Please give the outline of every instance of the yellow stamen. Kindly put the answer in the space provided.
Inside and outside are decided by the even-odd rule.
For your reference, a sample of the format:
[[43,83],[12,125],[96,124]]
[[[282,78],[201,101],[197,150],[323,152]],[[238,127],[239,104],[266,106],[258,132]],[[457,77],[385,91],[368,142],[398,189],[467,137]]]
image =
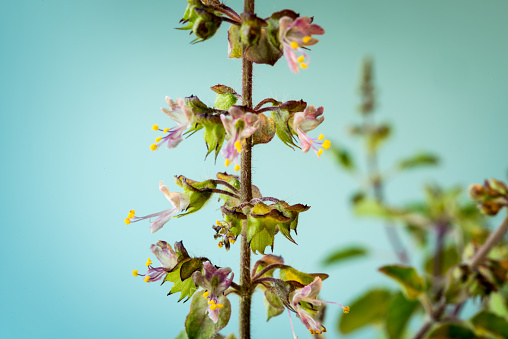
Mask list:
[[215,302],[216,301],[212,300],[207,303],[210,305],[215,304]]
[[170,129],[171,128],[165,128],[163,131],[163,133],[167,133]]
[[305,57],[303,56],[299,56],[301,57],[298,57],[297,61],[298,63],[302,63],[305,59]]
[[350,312],[350,308],[351,307],[347,306],[343,308],[345,309],[342,311],[346,314],[348,314]]
[[226,159],[225,161],[225,165],[226,167],[230,165],[231,163],[229,159]]
[[223,243],[221,240],[218,244],[218,247],[221,248],[223,247]]
[[210,310],[214,311],[217,307],[215,304],[213,304],[209,306]]
[[148,266],[152,264],[152,262],[150,258],[149,257],[145,265],[148,267]]
[[129,214],[127,218],[128,219],[132,219],[135,215],[130,213]]
[[325,150],[329,148],[330,148],[331,144],[332,143],[328,140],[325,140],[322,145],[322,146]]
[[302,39],[303,43],[307,43],[312,39],[311,36],[307,36]]
[[150,147],[151,150],[154,151],[157,149],[157,145],[156,144],[152,144]]
[[148,282],[150,280],[150,276],[146,276],[144,279],[145,282]]
[[299,46],[297,42],[293,41],[294,42],[291,42],[290,46],[294,49],[298,48]]
[[314,330],[310,329],[309,328],[310,334],[315,334],[316,332]]
[[162,137],[158,137],[154,140],[157,142],[161,141],[162,139]]
[[129,225],[131,222],[129,218],[127,218],[124,220],[126,225]]
[[203,297],[207,298],[209,296],[209,292],[207,290],[204,294],[203,292]]
[[135,214],[135,210],[131,210],[130,209],[129,214],[133,214],[134,215]]
[[216,305],[219,309],[223,308],[223,305],[221,304],[216,304]]
[[317,331],[316,329],[315,334],[321,334],[321,333],[318,329]]
[[323,333],[327,332],[326,328],[323,327],[322,331]]
[[132,273],[134,277],[137,277],[138,275],[138,270],[133,270]]
[[222,223],[218,220],[216,220],[216,224],[219,226],[222,226]]
[[303,69],[307,69],[308,67],[309,66],[305,63],[300,63],[300,67]]
[[240,165],[236,164],[238,165],[235,165],[234,171],[236,171],[240,170],[241,166],[240,168]]
[[323,149],[320,149],[317,153],[318,156],[321,156],[323,152]]
[[243,150],[242,149],[240,141],[236,141],[234,144],[234,146],[237,150],[238,154],[239,153]]
[[234,239],[230,239],[230,243],[233,244],[235,243],[235,240]]
[[154,131],[158,131],[159,130],[159,126],[156,124],[155,123],[152,127],[152,128]]
[[324,139],[324,135],[322,134],[321,133],[318,137],[318,140],[323,140]]

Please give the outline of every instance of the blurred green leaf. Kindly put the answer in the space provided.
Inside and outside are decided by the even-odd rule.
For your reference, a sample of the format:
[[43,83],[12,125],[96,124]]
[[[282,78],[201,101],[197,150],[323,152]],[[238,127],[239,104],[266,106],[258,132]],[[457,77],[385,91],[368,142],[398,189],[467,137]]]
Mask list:
[[368,252],[365,248],[356,246],[357,247],[351,247],[340,249],[332,253],[324,259],[323,264],[326,265],[334,264],[342,262],[356,258],[366,256]]
[[352,302],[350,305],[351,310],[349,314],[342,314],[340,317],[338,327],[339,331],[343,334],[349,333],[368,325],[383,322],[386,316],[386,312],[389,306],[391,299],[391,293],[386,290],[371,290],[364,295]]
[[[442,251],[440,269],[439,275],[444,275],[448,270],[454,266],[459,263],[460,259],[457,249],[454,247],[448,247]],[[426,259],[424,266],[425,270],[428,274],[434,274],[434,257],[429,257],[431,258]]]
[[219,331],[226,326],[229,321],[231,314],[231,303],[226,297],[222,295],[218,297],[218,303],[223,305],[219,312],[219,318],[216,324],[214,323],[207,314],[208,306],[207,302],[208,302],[207,298],[202,297],[202,293],[197,293],[192,299],[190,311],[186,318],[185,325],[187,334],[189,339],[208,339],[215,335]]
[[388,140],[391,135],[392,130],[390,124],[380,124],[374,129],[370,130],[366,140],[367,144],[367,148],[370,153],[375,152],[384,142]]
[[423,278],[419,275],[413,267],[409,267],[398,265],[390,265],[379,268],[379,271],[393,279],[401,285],[404,289],[405,295],[410,299],[416,299],[424,291],[425,287]]
[[333,154],[338,164],[345,170],[350,172],[354,172],[356,169],[356,167],[350,152],[345,149],[344,148],[332,145],[330,148],[331,153]]
[[401,338],[408,322],[419,305],[419,302],[415,300],[410,300],[406,299],[402,293],[398,292],[393,298],[387,310],[386,323],[386,331],[389,339],[397,339]]
[[360,216],[370,216],[385,217],[389,217],[393,214],[384,206],[375,200],[371,199],[364,198],[356,201],[354,205],[353,209],[356,214]]
[[183,330],[174,338],[177,339],[188,339],[188,338],[187,334],[185,330]]
[[439,162],[439,158],[431,153],[419,153],[404,159],[400,160],[396,165],[398,169],[402,170],[411,169],[419,167],[437,165]]
[[427,338],[430,339],[450,339],[454,338],[461,339],[477,339],[478,337],[473,331],[466,327],[458,324],[452,323],[445,323],[440,325],[434,329],[430,332]]
[[499,338],[508,339],[508,321],[504,318],[494,314],[486,311],[482,311],[476,315],[471,319],[471,323],[475,326],[476,329],[483,333],[484,332],[495,336]]
[[508,318],[508,305],[501,293],[497,292],[496,293],[492,293],[489,297],[489,307],[490,311],[502,317]]

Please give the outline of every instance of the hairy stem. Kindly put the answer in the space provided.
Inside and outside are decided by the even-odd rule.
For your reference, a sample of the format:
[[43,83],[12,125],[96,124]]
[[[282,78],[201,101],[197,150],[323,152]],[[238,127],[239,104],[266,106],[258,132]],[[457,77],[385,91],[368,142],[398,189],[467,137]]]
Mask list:
[[[247,220],[242,223],[241,249],[240,272],[240,281],[241,291],[239,313],[239,339],[250,339],[251,306],[252,296],[252,286],[250,274],[251,252],[250,247],[247,241]],[[243,150],[241,160],[241,185],[240,190],[241,202],[249,202],[252,198],[251,158],[252,156],[252,136],[246,140]],[[242,97],[243,105],[252,109],[252,76],[253,64],[243,54],[242,63]],[[244,12],[254,14],[254,0],[244,0]]]

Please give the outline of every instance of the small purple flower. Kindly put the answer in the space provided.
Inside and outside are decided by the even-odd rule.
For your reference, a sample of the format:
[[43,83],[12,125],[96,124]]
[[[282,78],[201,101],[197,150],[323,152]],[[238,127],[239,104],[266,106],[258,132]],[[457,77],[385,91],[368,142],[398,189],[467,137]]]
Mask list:
[[329,140],[323,140],[324,136],[321,134],[316,138],[310,138],[306,133],[314,129],[324,121],[323,110],[323,106],[316,109],[313,105],[308,105],[303,112],[297,112],[289,119],[288,123],[290,127],[299,137],[301,148],[304,153],[308,152],[310,148],[319,156],[323,153],[323,149],[328,149],[331,144]]
[[230,137],[226,145],[223,149],[222,154],[226,159],[225,165],[229,167],[229,163],[236,162],[235,171],[240,169],[238,162],[238,156],[242,150],[242,142],[256,132],[259,122],[257,115],[243,112],[240,108],[234,106],[229,109],[229,113],[232,119],[228,119],[225,114],[220,116],[220,117],[227,133]]
[[152,244],[150,248],[153,254],[155,255],[162,265],[162,267],[153,267],[151,259],[148,259],[146,265],[148,269],[145,275],[138,273],[138,270],[134,270],[133,273],[134,276],[145,276],[144,281],[147,282],[154,282],[165,278],[169,271],[170,271],[177,265],[178,261],[177,254],[173,250],[171,246],[167,242],[159,240],[156,244]]
[[[312,318],[302,307],[301,301],[314,306],[318,306],[322,303],[329,303],[338,305],[343,308],[344,313],[349,313],[350,308],[334,302],[323,301],[316,298],[320,291],[322,286],[322,278],[316,277],[312,283],[300,289],[298,289],[294,292],[291,303],[291,307],[296,311],[298,317],[311,334],[319,334],[326,331],[326,329],[323,325]],[[294,338],[296,338],[291,319],[291,314],[288,309]]]
[[188,193],[170,192],[167,186],[166,187],[161,180],[159,184],[159,189],[166,197],[169,201],[173,207],[169,209],[156,213],[141,217],[136,217],[134,209],[130,211],[127,218],[126,217],[125,222],[128,226],[131,222],[132,223],[151,218],[156,217],[158,218],[155,221],[151,222],[151,233],[154,233],[160,229],[178,212],[183,211],[187,209],[190,203],[190,199]]
[[159,129],[159,125],[155,125],[151,128],[157,131],[161,131],[165,134],[168,133],[165,136],[156,138],[156,144],[152,144],[149,148],[153,151],[157,150],[162,144],[167,143],[167,148],[175,148],[182,140],[183,132],[193,124],[195,119],[194,114],[191,107],[185,105],[184,100],[178,97],[175,103],[171,98],[167,97],[165,99],[170,108],[171,109],[161,108],[162,111],[178,124],[174,128]]
[[[299,17],[295,20],[287,16],[283,16],[279,21],[279,40],[290,69],[294,73],[299,73],[299,66],[303,69],[307,68],[310,61],[309,55],[303,51],[305,47],[316,44],[319,40],[312,37],[312,35],[321,35],[325,33],[324,29],[315,24],[312,24],[313,18],[307,17]],[[297,51],[299,55],[296,54]]]
[[[209,300],[208,303],[209,306],[207,312],[211,320],[215,323],[218,321],[219,311],[224,305],[218,303],[218,298],[224,291],[228,289],[232,282],[234,275],[230,267],[217,268],[208,261],[203,264],[205,274],[196,271],[192,276],[193,281],[207,291],[202,295]],[[231,273],[231,276],[228,280],[227,276]]]

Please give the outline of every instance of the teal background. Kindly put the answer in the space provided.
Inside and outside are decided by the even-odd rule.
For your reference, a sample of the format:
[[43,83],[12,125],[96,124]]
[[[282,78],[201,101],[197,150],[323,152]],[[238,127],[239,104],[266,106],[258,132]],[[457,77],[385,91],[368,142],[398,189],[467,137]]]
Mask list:
[[[173,175],[182,174],[199,181],[225,169],[221,157],[215,165],[212,156],[204,161],[205,147],[200,133],[182,142],[177,149],[152,152],[148,149],[156,135],[151,125],[173,126],[160,110],[166,95],[176,98],[194,94],[210,105],[215,97],[208,87],[220,83],[240,89],[240,61],[227,59],[226,24],[211,41],[190,46],[188,33],[174,30],[185,9],[186,1],[0,1],[1,171],[1,230],[0,334],[1,338],[39,338],[174,337],[182,328],[189,304],[176,304],[177,296],[166,297],[169,287],[146,283],[131,276],[132,269],[143,269],[151,245],[160,239],[173,243],[182,239],[191,255],[210,257],[216,265],[238,267],[238,245],[227,253],[216,246],[211,225],[220,215],[217,203],[210,203],[202,212],[170,222],[158,233],[150,235],[148,222],[126,226],[123,221],[131,208],[141,215],[167,209],[167,201],[157,189],[161,179],[174,190]],[[387,188],[388,201],[398,203],[421,197],[421,183],[432,180],[444,185],[477,183],[487,177],[507,178],[507,154],[508,4],[504,1],[259,1],[256,8],[262,18],[275,11],[288,8],[313,17],[327,32],[312,50],[310,68],[294,76],[283,58],[276,66],[256,65],[254,77],[254,102],[270,96],[283,100],[304,98],[309,104],[325,107],[326,121],[315,131],[359,152],[361,148],[346,136],[347,125],[359,119],[355,111],[359,101],[357,89],[361,59],[366,55],[374,57],[379,101],[378,118],[395,124],[395,136],[381,153],[381,166],[386,169],[394,160],[419,150],[436,151],[444,160],[440,168],[413,172],[391,181]],[[254,148],[254,181],[265,194],[313,206],[301,216],[296,246],[277,236],[274,254],[283,254],[287,263],[307,272],[325,271],[331,275],[322,288],[322,298],[346,304],[371,285],[393,286],[375,270],[378,266],[396,261],[379,222],[353,217],[347,199],[359,184],[337,169],[331,157],[294,152],[275,139],[272,143]],[[291,337],[287,314],[266,323],[261,295],[254,296],[253,338]],[[370,259],[324,269],[319,263],[330,250],[352,244],[363,244],[373,249]],[[331,337],[337,337],[336,318],[341,310],[330,306],[326,323]],[[238,332],[236,312],[224,333]],[[293,318],[297,334],[304,339],[307,330]],[[376,337],[369,329],[351,338]],[[227,1],[228,5],[241,12],[241,1]],[[237,310],[237,299],[232,297],[233,308]]]

